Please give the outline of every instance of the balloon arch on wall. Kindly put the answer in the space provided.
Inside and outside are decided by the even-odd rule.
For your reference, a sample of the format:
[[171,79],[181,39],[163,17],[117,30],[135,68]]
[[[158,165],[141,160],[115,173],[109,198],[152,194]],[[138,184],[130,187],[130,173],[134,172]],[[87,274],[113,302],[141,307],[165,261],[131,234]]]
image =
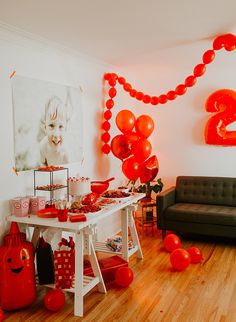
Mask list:
[[[213,49],[207,50],[202,57],[202,62],[194,67],[193,74],[186,77],[183,83],[177,85],[176,88],[158,96],[152,96],[137,90],[123,78],[114,73],[105,73],[104,80],[109,83],[108,97],[105,104],[106,107],[103,116],[104,120],[102,126],[103,131],[101,138],[103,143],[102,150],[103,154],[109,154],[111,150],[114,155],[123,161],[122,170],[128,179],[135,180],[140,176],[140,171],[144,172],[152,168],[153,161],[158,173],[158,163],[154,156],[147,160],[151,153],[151,145],[147,138],[152,132],[154,127],[152,119],[147,115],[143,115],[136,119],[131,111],[125,110],[118,113],[116,119],[116,125],[123,134],[113,138],[109,145],[111,138],[109,132],[111,126],[109,121],[112,117],[111,111],[114,106],[114,99],[117,93],[116,86],[119,83],[127,93],[133,98],[146,104],[150,104],[154,106],[167,103],[186,93],[188,87],[192,87],[196,84],[197,78],[203,76],[206,70],[206,65],[211,63],[215,57],[215,51],[219,50],[223,48],[227,51],[233,51],[236,47],[236,36],[229,33],[217,37],[213,42]],[[153,177],[148,174],[147,179]],[[147,168],[144,163],[149,163]]]

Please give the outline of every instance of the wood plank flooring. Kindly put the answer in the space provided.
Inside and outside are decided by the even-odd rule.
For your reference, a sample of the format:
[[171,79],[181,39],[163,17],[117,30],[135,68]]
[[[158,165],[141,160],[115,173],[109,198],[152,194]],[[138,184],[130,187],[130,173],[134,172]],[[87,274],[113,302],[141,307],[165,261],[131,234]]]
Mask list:
[[115,285],[110,284],[106,295],[98,293],[95,288],[84,299],[84,317],[80,318],[73,315],[73,294],[66,293],[66,305],[60,312],[50,313],[43,307],[43,298],[45,294],[45,287],[38,288],[37,300],[30,308],[13,312],[5,312],[5,322],[25,322],[43,321],[47,322],[98,321],[129,321],[200,322],[236,322],[236,241],[230,240],[218,240],[213,237],[207,240],[186,238],[182,239],[182,247],[186,249],[193,245],[197,246],[203,251],[204,259],[201,264],[192,264],[183,272],[177,272],[172,269],[169,260],[169,254],[165,252],[161,238],[161,234],[154,228],[154,235],[151,234],[151,229],[146,231],[145,235],[140,237],[144,258],[143,260],[138,260],[136,254],[131,257],[130,264],[135,276],[133,283],[127,288],[120,288]]

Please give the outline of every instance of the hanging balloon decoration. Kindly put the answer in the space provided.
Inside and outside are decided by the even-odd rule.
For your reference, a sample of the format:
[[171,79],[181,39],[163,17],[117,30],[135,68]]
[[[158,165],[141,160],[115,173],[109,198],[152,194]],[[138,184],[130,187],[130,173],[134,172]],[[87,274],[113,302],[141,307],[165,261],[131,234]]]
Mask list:
[[[173,101],[179,96],[184,95],[189,87],[193,87],[196,83],[198,78],[204,75],[206,71],[206,65],[212,63],[215,57],[215,51],[219,50],[223,48],[227,51],[233,51],[236,47],[236,35],[229,33],[227,34],[221,35],[215,38],[213,42],[212,49],[206,50],[202,56],[202,63],[196,65],[193,69],[193,73],[187,77],[183,83],[177,85],[175,89],[169,91],[165,94],[161,94],[158,96],[153,96],[142,92],[135,89],[131,84],[127,82],[125,78],[118,75],[114,73],[106,73],[104,76],[104,80],[108,83],[110,87],[108,91],[109,97],[105,105],[108,110],[104,112],[104,117],[105,121],[102,125],[105,135],[101,137],[103,143],[102,150],[104,154],[109,154],[111,149],[109,144],[110,138],[108,135],[109,134],[110,126],[109,120],[111,119],[112,115],[110,110],[114,107],[114,99],[117,94],[115,86],[118,84],[122,86],[125,91],[133,98],[143,102],[145,104],[150,104],[154,106],[161,104],[165,104],[169,101]],[[126,127],[128,125],[121,122],[123,121],[119,121],[121,128],[122,126]],[[136,128],[137,135],[138,132]],[[129,126],[131,127],[131,123]],[[145,137],[145,133],[143,137]]]

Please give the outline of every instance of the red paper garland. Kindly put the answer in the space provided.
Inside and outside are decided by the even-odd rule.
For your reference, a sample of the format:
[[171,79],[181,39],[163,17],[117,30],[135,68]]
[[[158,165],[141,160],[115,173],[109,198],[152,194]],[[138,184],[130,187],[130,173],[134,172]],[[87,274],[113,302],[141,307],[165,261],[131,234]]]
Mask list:
[[114,98],[117,93],[115,86],[119,83],[123,88],[131,97],[143,102],[143,103],[148,104],[155,106],[158,104],[164,104],[176,98],[185,94],[188,87],[192,87],[196,84],[197,78],[203,76],[206,70],[206,65],[210,63],[214,60],[215,56],[215,51],[223,48],[227,51],[233,51],[236,47],[236,36],[229,33],[217,37],[213,42],[213,49],[208,50],[203,54],[202,58],[202,62],[194,67],[192,75],[187,76],[183,84],[180,84],[176,86],[175,90],[169,90],[166,94],[162,94],[158,96],[152,96],[144,93],[133,88],[131,84],[127,82],[125,78],[121,77],[114,73],[106,73],[104,76],[104,80],[108,82],[110,88],[108,91],[109,98],[106,102],[107,111],[104,111],[103,115],[105,120],[102,125],[102,128],[104,131],[101,138],[104,143],[102,147],[102,152],[105,154],[109,154],[111,149],[109,144],[110,138],[109,129],[110,131],[110,125],[109,121],[112,116],[111,110],[114,106]]

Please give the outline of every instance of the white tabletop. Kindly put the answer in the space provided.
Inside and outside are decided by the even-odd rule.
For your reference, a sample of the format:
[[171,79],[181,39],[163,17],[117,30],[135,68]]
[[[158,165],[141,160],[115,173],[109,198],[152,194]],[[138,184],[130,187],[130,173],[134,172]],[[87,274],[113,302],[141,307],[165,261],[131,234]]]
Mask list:
[[96,224],[98,221],[103,219],[111,215],[115,215],[116,212],[132,204],[137,202],[146,195],[142,193],[134,193],[128,198],[124,200],[120,199],[114,204],[110,204],[103,207],[102,206],[102,210],[95,213],[91,213],[85,214],[88,220],[84,222],[75,222],[73,223],[68,220],[67,222],[59,222],[57,218],[42,218],[35,215],[29,215],[24,217],[20,217],[13,215],[7,216],[7,220],[11,222],[15,222],[22,223],[34,226],[38,226],[51,227],[63,229],[71,231],[77,231],[82,229],[92,224]]

